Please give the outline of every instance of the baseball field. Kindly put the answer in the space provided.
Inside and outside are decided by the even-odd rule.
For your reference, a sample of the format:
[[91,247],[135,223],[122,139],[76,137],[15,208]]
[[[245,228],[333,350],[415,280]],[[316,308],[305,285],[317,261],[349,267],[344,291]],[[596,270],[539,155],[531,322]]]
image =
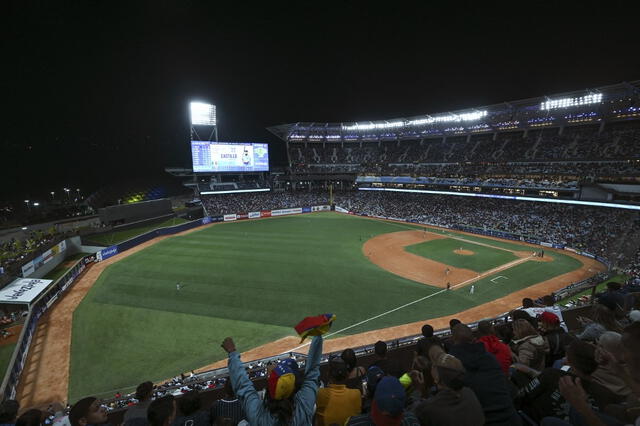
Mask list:
[[[28,360],[34,378],[20,383],[19,396],[43,403],[47,399],[43,393],[35,395],[44,385],[61,388],[70,402],[87,395],[111,396],[117,391],[126,391],[145,380],[158,381],[221,361],[225,356],[218,346],[225,336],[233,336],[239,349],[243,351],[280,341],[279,351],[287,351],[298,346],[293,326],[305,316],[328,312],[338,316],[330,337],[349,346],[405,335],[392,333],[419,332],[419,323],[456,314],[465,319],[471,311],[478,319],[505,311],[506,304],[516,307],[524,292],[534,297],[597,273],[605,267],[591,259],[547,248],[543,258],[531,255],[541,247],[447,230],[328,212],[258,220],[214,224],[184,235],[158,239],[93,266],[68,295],[43,319],[44,335],[39,328],[36,338],[49,335],[69,363],[47,381],[37,383],[48,360]],[[52,339],[57,327],[71,330]]]

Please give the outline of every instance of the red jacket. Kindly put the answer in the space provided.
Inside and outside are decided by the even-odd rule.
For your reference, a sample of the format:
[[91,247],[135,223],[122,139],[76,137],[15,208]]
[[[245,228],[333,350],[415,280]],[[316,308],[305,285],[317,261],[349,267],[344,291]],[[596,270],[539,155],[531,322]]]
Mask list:
[[492,335],[483,336],[477,339],[484,344],[486,351],[494,355],[501,367],[505,374],[509,375],[509,369],[512,363],[512,359],[511,350],[508,345],[501,342],[496,336]]

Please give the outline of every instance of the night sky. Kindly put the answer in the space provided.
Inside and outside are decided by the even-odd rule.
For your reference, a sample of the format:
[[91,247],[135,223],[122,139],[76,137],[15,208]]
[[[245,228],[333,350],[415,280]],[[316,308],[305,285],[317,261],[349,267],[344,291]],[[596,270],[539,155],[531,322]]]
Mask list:
[[487,2],[456,2],[447,10],[435,3],[384,2],[377,8],[370,2],[300,2],[277,6],[269,2],[238,2],[235,10],[225,9],[220,2],[84,2],[4,3],[0,19],[2,39],[1,93],[3,110],[0,143],[3,182],[1,200],[32,198],[69,186],[87,193],[113,180],[162,175],[164,166],[191,166],[188,141],[188,102],[193,98],[217,104],[220,140],[270,142],[274,166],[285,163],[283,144],[265,130],[266,126],[299,121],[349,121],[382,119],[441,112],[640,79],[639,33],[635,14],[624,3],[606,2],[606,8],[576,2],[573,10],[558,10],[553,4],[540,2],[506,3],[509,7],[488,9]]

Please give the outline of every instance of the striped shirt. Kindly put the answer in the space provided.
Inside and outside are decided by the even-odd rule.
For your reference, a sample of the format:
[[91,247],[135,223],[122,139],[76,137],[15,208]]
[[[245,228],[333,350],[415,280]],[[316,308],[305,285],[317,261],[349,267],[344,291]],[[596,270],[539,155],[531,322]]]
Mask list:
[[235,425],[241,421],[246,418],[240,402],[237,398],[233,400],[227,400],[221,399],[214,402],[211,408],[211,421],[213,425],[218,417],[227,418],[231,419]]

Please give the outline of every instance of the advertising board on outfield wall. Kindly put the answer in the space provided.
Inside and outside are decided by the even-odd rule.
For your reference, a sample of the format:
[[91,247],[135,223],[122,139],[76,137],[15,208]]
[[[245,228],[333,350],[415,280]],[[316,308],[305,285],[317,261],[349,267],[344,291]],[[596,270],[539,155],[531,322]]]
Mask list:
[[115,255],[118,254],[118,247],[119,246],[115,245],[99,251],[96,253],[96,257],[97,261],[102,261]]
[[250,212],[249,211],[248,216],[250,219],[259,218],[261,217],[261,213],[259,212]]
[[224,215],[224,221],[235,221],[236,219],[236,214],[228,214]]
[[302,212],[302,208],[289,208],[291,209],[286,209],[272,210],[271,212],[271,216],[278,216],[296,214],[301,214]]
[[264,210],[260,211],[260,217],[264,218],[265,217],[271,217],[271,211],[269,210]]
[[22,276],[26,278],[33,274],[36,270],[53,259],[54,256],[65,251],[67,247],[65,239],[58,244],[54,246],[32,260],[24,264],[21,268]]
[[36,279],[28,279],[20,278],[22,279],[17,279],[5,287],[0,292],[0,303],[30,303],[52,283],[52,280]]

